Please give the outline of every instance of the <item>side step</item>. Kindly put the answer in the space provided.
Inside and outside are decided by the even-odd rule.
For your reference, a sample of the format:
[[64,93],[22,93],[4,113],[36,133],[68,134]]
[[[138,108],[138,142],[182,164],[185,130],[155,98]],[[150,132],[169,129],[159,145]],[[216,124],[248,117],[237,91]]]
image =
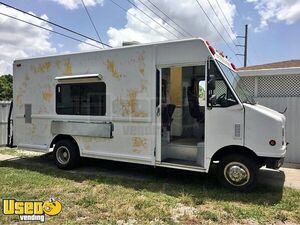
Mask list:
[[175,162],[177,163],[173,162],[169,161],[171,162],[156,162],[156,164],[155,165],[159,167],[163,167],[177,169],[192,171],[203,172],[208,172],[208,170],[203,167],[200,166],[195,163],[197,162],[186,163],[188,162],[181,163]]

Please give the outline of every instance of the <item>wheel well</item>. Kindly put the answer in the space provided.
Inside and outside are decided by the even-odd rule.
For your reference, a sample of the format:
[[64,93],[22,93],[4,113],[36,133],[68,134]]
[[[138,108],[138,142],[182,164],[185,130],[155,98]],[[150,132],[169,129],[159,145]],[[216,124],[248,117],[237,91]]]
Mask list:
[[60,134],[56,136],[55,137],[52,141],[50,145],[50,149],[51,148],[59,141],[64,140],[68,140],[72,141],[77,147],[79,151],[79,147],[76,141],[73,137],[69,135],[64,135]]
[[218,161],[223,157],[227,155],[234,154],[240,154],[249,157],[258,162],[264,163],[264,159],[257,156],[253,151],[248,148],[243,146],[233,145],[231,146],[227,146],[220,149],[212,156],[211,162],[216,161]]

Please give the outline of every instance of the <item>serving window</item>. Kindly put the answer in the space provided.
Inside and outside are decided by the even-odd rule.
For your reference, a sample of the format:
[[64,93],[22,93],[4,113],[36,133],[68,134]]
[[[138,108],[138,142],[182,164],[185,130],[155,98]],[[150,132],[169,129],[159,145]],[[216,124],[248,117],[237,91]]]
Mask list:
[[106,84],[103,82],[94,82],[92,83],[76,83],[58,84],[56,87],[56,113],[64,115],[83,115],[104,116],[106,113]]

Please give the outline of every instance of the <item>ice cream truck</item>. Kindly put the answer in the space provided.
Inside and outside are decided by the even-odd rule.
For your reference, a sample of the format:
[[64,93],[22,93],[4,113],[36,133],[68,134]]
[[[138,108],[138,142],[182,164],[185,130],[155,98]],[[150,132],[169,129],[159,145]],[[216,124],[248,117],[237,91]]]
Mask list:
[[62,169],[71,169],[79,165],[81,157],[103,159],[207,173],[213,164],[217,169],[217,175],[220,183],[235,190],[249,190],[255,186],[259,169],[264,166],[277,169],[282,165],[286,151],[285,128],[285,117],[280,113],[257,104],[248,93],[232,64],[208,42],[199,38],[145,44],[138,44],[96,51],[35,58],[14,60],[13,66],[13,144],[22,149],[53,153],[56,165]]

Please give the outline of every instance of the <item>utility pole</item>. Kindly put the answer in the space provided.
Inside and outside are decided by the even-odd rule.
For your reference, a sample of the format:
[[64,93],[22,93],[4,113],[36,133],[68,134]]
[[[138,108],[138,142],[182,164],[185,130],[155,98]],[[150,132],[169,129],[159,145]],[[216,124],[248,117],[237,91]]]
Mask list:
[[243,36],[237,36],[237,38],[243,38],[244,40],[244,45],[235,45],[239,47],[243,47],[244,49],[244,54],[237,54],[235,55],[243,56],[244,58],[244,67],[248,66],[247,65],[247,61],[248,47],[248,24],[246,24],[245,27],[245,35]]

